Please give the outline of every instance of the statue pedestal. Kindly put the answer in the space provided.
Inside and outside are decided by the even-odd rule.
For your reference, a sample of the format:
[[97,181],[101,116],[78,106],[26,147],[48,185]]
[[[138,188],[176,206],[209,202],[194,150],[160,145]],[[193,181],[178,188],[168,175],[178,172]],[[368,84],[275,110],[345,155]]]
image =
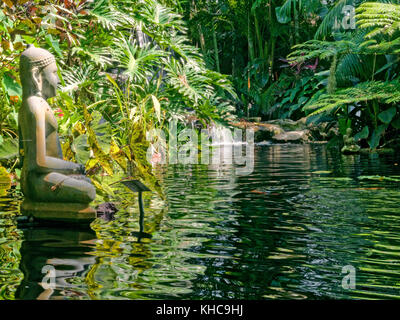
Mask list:
[[97,217],[96,210],[92,208],[87,204],[73,203],[57,203],[53,202],[49,203],[45,202],[33,202],[25,199],[21,205],[21,213],[25,216],[32,217],[38,221],[45,221],[62,222],[82,224],[88,224],[92,222]]

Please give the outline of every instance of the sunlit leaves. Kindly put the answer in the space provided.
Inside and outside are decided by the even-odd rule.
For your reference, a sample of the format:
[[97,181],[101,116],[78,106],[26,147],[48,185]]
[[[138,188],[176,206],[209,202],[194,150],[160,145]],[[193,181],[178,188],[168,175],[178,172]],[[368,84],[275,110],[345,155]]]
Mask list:
[[[219,117],[219,110],[231,110],[224,99],[225,92],[234,95],[230,80],[221,74],[207,70],[202,56],[196,46],[191,44],[183,18],[175,9],[166,7],[162,1],[148,0],[144,1],[134,0],[117,1],[113,0],[81,1],[50,2],[45,5],[27,2],[25,12],[18,12],[19,16],[15,18],[14,11],[0,10],[3,47],[7,50],[2,63],[11,65],[2,82],[4,100],[14,109],[4,108],[0,111],[7,113],[7,119],[16,127],[16,117],[21,97],[21,90],[18,79],[18,61],[10,52],[24,49],[27,42],[51,51],[56,57],[63,90],[50,103],[63,110],[63,118],[57,118],[65,157],[69,160],[87,164],[87,169],[100,170],[104,174],[112,174],[119,165],[125,173],[135,174],[155,190],[160,190],[146,157],[148,145],[145,132],[155,127],[161,127],[173,114],[182,118],[195,106],[198,117],[205,121]],[[144,38],[134,40],[140,30]],[[8,134],[13,135],[11,129]]]
[[99,70],[92,64],[84,64],[78,67],[74,67],[67,69],[63,71],[63,79],[66,85],[61,89],[65,92],[75,92],[80,89],[81,90],[86,88],[88,89],[93,86],[98,87],[101,83],[101,78],[102,78],[99,74]]
[[154,109],[156,113],[158,121],[160,122],[161,120],[161,106],[159,101],[156,96],[152,95],[151,96],[153,103]]
[[0,145],[0,159],[12,159],[18,156],[18,141],[17,139],[9,138],[4,138],[3,136],[2,140],[3,140],[1,144]]
[[7,171],[4,167],[0,166],[0,197],[6,195],[7,191],[11,186],[11,179]]
[[[111,159],[107,153],[102,149],[97,136],[91,124],[92,121],[95,120],[89,112],[88,112],[86,107],[84,105],[84,115],[86,131],[88,144],[93,152],[95,157],[107,174],[112,175],[113,173],[113,167],[111,161]],[[109,135],[107,138],[111,138]]]
[[22,89],[20,84],[12,77],[11,77],[9,73],[4,73],[2,81],[3,85],[6,90],[7,94],[10,96],[22,96]]
[[203,74],[191,68],[187,65],[182,62],[174,60],[172,60],[166,63],[166,70],[168,74],[167,80],[170,86],[176,90],[181,94],[189,99],[196,105],[198,104],[200,100],[211,96],[213,92],[213,88],[207,81],[207,77]]
[[165,53],[153,47],[149,44],[142,48],[141,49],[136,41],[128,41],[124,38],[122,38],[117,48],[114,52],[115,61],[119,64],[119,66],[125,70],[124,73],[128,76],[130,80],[136,83],[146,82],[146,84],[156,71],[155,68],[159,63],[161,57],[165,56]]
[[121,19],[121,14],[111,6],[107,0],[99,0],[94,2],[94,6],[89,12],[89,14],[95,17],[98,22],[105,28],[109,30],[114,30],[122,25],[123,19]]
[[371,38],[376,36],[380,34],[393,35],[395,31],[400,30],[400,6],[396,4],[384,3],[372,2],[368,2],[360,5],[356,10],[357,14],[357,25],[361,28],[367,28],[371,30],[365,38]]

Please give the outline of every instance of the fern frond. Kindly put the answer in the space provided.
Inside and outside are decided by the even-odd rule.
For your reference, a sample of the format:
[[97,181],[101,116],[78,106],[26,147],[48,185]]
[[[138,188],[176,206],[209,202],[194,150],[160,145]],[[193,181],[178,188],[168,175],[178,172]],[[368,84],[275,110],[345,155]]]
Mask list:
[[396,31],[400,30],[400,6],[395,4],[387,3],[371,2],[367,2],[359,6],[356,10],[357,15],[356,16],[357,24],[360,28],[365,29],[373,29],[365,38],[370,38],[374,37],[378,35],[393,35]]
[[303,109],[305,111],[312,111],[311,115],[330,112],[349,105],[377,99],[382,103],[398,103],[400,100],[400,89],[400,82],[398,81],[387,82],[377,81],[370,81],[368,82],[363,82],[351,88],[341,89],[334,94],[323,94],[318,99],[310,101]]

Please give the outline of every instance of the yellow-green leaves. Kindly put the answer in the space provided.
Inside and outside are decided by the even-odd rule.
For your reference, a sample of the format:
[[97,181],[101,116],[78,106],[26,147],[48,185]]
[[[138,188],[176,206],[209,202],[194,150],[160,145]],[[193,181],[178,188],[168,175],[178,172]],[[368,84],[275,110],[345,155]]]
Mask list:
[[[113,170],[111,162],[111,158],[109,156],[102,148],[100,144],[97,136],[94,130],[91,125],[91,121],[96,120],[101,121],[91,116],[87,109],[84,105],[84,116],[85,120],[86,132],[88,139],[87,138],[88,143],[94,154],[96,158],[102,167],[109,175],[113,175]],[[103,137],[111,139],[111,135],[108,137]]]
[[151,97],[153,101],[153,106],[157,116],[158,121],[161,122],[161,106],[159,101],[156,96],[152,95],[151,96]]
[[18,139],[6,138],[1,137],[0,139],[3,140],[0,145],[0,159],[11,159],[17,157],[18,153]]
[[22,93],[22,89],[20,84],[16,82],[16,80],[8,73],[4,73],[2,82],[5,89],[9,96],[17,96],[21,97]]
[[0,196],[2,196],[6,195],[6,191],[11,187],[11,179],[6,169],[5,168],[0,166]]

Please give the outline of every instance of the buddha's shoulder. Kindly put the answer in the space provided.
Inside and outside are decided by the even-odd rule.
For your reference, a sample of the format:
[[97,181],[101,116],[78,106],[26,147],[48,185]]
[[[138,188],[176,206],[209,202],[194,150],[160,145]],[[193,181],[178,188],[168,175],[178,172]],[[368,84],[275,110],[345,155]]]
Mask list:
[[46,108],[48,105],[46,101],[42,98],[37,96],[31,96],[26,99],[24,104],[27,109],[31,112],[33,113],[44,112]]

